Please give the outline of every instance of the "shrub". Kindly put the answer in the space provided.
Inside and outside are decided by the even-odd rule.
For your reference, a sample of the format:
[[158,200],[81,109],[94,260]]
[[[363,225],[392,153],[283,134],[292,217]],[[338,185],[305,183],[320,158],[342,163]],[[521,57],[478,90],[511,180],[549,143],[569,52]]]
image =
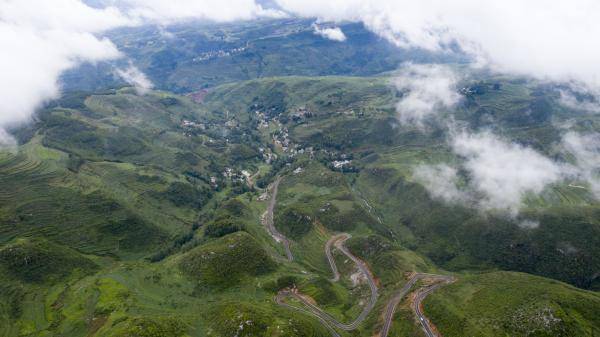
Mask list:
[[210,192],[206,189],[200,190],[192,186],[192,185],[181,182],[175,182],[170,184],[166,191],[162,193],[166,198],[176,206],[180,207],[183,206],[187,206],[197,208],[201,208],[205,204],[207,200],[210,196]]
[[256,239],[244,232],[237,232],[218,239],[201,246],[195,248],[183,256],[179,264],[182,271],[190,277],[199,281],[201,286],[208,286],[216,288],[226,288],[240,282],[244,277],[251,276],[256,276],[267,273],[274,270],[275,266],[274,262]]
[[126,322],[125,326],[115,329],[114,333],[110,334],[112,336],[137,337],[178,337],[186,335],[187,325],[177,318],[169,317],[150,318],[148,317],[136,317]]
[[204,234],[209,237],[220,237],[239,231],[244,230],[244,225],[238,222],[231,217],[227,216],[228,217],[223,217],[216,220],[208,224],[205,229]]
[[312,228],[312,218],[310,214],[297,205],[293,205],[286,208],[275,217],[275,226],[285,234],[295,239],[300,238],[309,232]]
[[90,273],[97,269],[97,265],[77,252],[68,248],[57,245],[41,239],[21,239],[14,243],[3,247],[0,251],[0,268],[5,269],[6,273],[23,282],[32,283],[42,283],[48,281],[55,281],[65,278],[77,269],[86,273]]

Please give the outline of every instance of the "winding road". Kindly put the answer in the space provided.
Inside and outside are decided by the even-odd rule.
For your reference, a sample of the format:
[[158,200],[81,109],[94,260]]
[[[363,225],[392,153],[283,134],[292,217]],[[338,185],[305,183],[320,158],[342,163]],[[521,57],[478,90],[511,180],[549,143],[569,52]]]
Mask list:
[[275,297],[275,301],[277,304],[302,313],[306,314],[310,316],[315,316],[331,333],[333,337],[341,337],[333,327],[329,324],[327,320],[324,319],[319,316],[315,315],[310,311],[306,309],[299,307],[293,306],[284,302],[285,297],[290,296],[289,291],[280,291]]
[[[345,331],[353,331],[364,321],[374,308],[378,297],[378,288],[373,275],[366,264],[347,249],[343,244],[352,236],[346,232],[332,236],[325,244],[325,254],[333,274],[332,282],[339,282],[340,276],[331,248],[335,247],[355,263],[360,272],[364,275],[370,290],[370,296],[369,301],[355,320],[349,323],[342,323],[313,303],[305,296],[301,294],[295,289],[287,288],[279,291],[274,300],[279,305],[301,313],[316,317],[331,333],[335,337],[341,337],[335,328]],[[431,293],[440,287],[454,281],[454,277],[442,275],[419,273],[415,273],[404,285],[388,302],[385,309],[383,327],[377,336],[382,337],[387,337],[390,329],[397,306],[419,280],[426,279],[436,281],[437,283],[421,289],[417,292],[413,304],[413,309],[427,337],[437,337],[429,321],[422,311],[422,301]],[[282,178],[278,176],[269,188],[270,196],[267,208],[262,218],[262,222],[275,241],[283,244],[289,262],[293,261],[293,256],[290,247],[290,241],[274,227],[274,209],[276,205],[278,188]],[[302,303],[306,308],[292,305],[285,302],[286,297],[293,297]]]
[[390,300],[386,306],[384,317],[384,324],[379,334],[379,337],[387,337],[392,323],[395,311],[398,305],[418,280],[425,279],[436,279],[444,283],[439,283],[431,287],[425,292],[420,292],[415,300],[415,304],[413,308],[422,327],[428,337],[436,337],[432,330],[429,322],[422,312],[420,305],[423,299],[429,294],[446,283],[454,282],[454,278],[449,276],[421,273],[415,273],[404,285]]
[[275,241],[283,244],[288,261],[293,261],[293,255],[290,248],[290,243],[289,239],[282,234],[275,228],[274,223],[274,209],[276,205],[276,201],[278,190],[279,183],[281,182],[282,177],[277,177],[273,183],[270,188],[270,192],[271,196],[268,203],[267,209],[263,215],[262,221],[270,235],[272,236]]
[[[366,318],[373,309],[376,303],[378,295],[378,289],[373,276],[365,263],[348,251],[343,242],[351,238],[351,234],[343,233],[330,237],[325,246],[325,254],[331,268],[333,275],[332,281],[337,282],[341,277],[332,253],[332,247],[336,247],[356,264],[360,272],[365,276],[371,292],[370,300],[358,317],[352,323],[344,323],[340,322],[301,294],[295,289],[283,289],[277,295],[275,300],[278,304],[297,311],[314,316],[335,336],[340,336],[334,328],[346,331],[351,331],[357,328]],[[385,308],[384,323],[378,337],[387,337],[390,329],[397,306],[419,280],[425,279],[439,282],[418,292],[413,305],[413,309],[427,337],[437,337],[432,328],[429,321],[423,313],[421,304],[425,297],[443,285],[453,282],[454,278],[450,276],[422,273],[415,273],[395,295],[389,301]],[[293,297],[305,305],[307,309],[288,304],[283,300],[287,297]]]
[[334,276],[331,280],[333,282],[337,282],[340,278],[340,274],[338,270],[332,254],[331,249],[334,244],[341,239],[341,235],[335,235],[337,236],[333,236],[326,242],[325,249],[325,254],[331,269]]
[[437,337],[437,334],[433,332],[429,320],[425,316],[422,311],[422,301],[431,293],[445,284],[449,283],[454,281],[454,279],[447,279],[443,281],[445,283],[439,283],[429,287],[422,290],[417,294],[413,304],[413,309],[416,314],[423,329],[427,337]]
[[[352,236],[346,233],[342,233],[331,238],[325,246],[325,254],[333,271],[335,281],[339,280],[339,273],[331,251],[333,245],[356,264],[359,270],[365,277],[370,290],[370,296],[369,301],[357,318],[353,321],[349,323],[344,323],[340,322],[329,314],[324,311],[319,307],[311,302],[304,296],[293,290],[283,290],[278,293],[278,302],[280,305],[284,297],[293,297],[302,302],[307,307],[309,311],[321,321],[325,321],[337,328],[346,331],[350,331],[356,329],[366,318],[375,306],[378,296],[378,289],[372,274],[365,263],[348,251],[349,250],[342,244]],[[289,307],[294,307],[290,305],[285,305]],[[302,309],[295,307],[297,309]]]

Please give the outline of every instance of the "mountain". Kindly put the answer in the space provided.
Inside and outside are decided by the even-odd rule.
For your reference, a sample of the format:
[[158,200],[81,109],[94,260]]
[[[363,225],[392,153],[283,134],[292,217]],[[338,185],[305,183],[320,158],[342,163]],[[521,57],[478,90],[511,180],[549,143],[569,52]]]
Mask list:
[[400,49],[369,31],[362,24],[350,23],[340,25],[348,39],[345,43],[328,40],[314,34],[313,20],[293,19],[265,20],[242,23],[211,25],[201,22],[175,25],[164,28],[149,26],[118,29],[107,34],[126,57],[121,61],[94,65],[86,64],[67,72],[62,76],[63,88],[67,90],[92,90],[103,89],[124,83],[114,75],[114,67],[125,66],[129,59],[150,78],[157,88],[178,93],[185,93],[229,82],[266,77],[296,75],[313,76],[336,75],[370,75],[394,70],[403,62],[466,62],[469,58],[459,53],[431,52],[418,49]]
[[[584,174],[569,174],[525,195],[518,209],[485,207],[491,197],[477,185],[481,178],[468,151],[458,152],[455,139],[483,139],[500,149],[566,172],[585,168],[577,155],[565,150],[564,139],[575,131],[583,134],[600,130],[600,116],[565,105],[566,88],[529,78],[496,74],[465,66],[466,58],[461,53],[444,54],[400,49],[368,32],[362,24],[341,23],[348,43],[329,41],[313,33],[312,20],[286,19],[215,25],[191,23],[169,26],[166,31],[150,25],[110,32],[111,39],[156,86],[144,93],[117,80],[110,70],[127,63],[87,65],[65,73],[63,96],[40,107],[32,123],[11,130],[20,144],[0,151],[0,336],[372,336],[389,328],[389,336],[431,336],[425,326],[444,336],[594,336],[600,332],[600,204]],[[441,63],[459,75],[451,94],[457,101],[421,123],[403,123],[398,106],[420,88],[402,86],[402,62]],[[456,170],[454,179],[434,170],[443,182],[457,179],[450,202],[417,175],[419,168],[443,165]],[[512,164],[502,168],[509,175]],[[522,179],[518,175],[502,182]]]

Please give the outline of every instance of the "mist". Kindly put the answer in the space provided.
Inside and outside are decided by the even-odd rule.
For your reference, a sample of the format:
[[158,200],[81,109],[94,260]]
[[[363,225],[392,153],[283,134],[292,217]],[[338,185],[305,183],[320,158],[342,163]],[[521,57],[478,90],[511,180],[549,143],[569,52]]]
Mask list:
[[[2,0],[0,4],[0,72],[2,76],[0,89],[0,144],[14,144],[15,140],[6,132],[7,128],[28,122],[37,108],[45,102],[60,96],[59,76],[65,71],[86,62],[94,63],[122,58],[122,54],[109,39],[102,37],[102,33],[115,28],[148,24],[169,24],[185,20],[199,19],[216,22],[252,19],[258,17],[284,17],[285,13],[272,9],[264,9],[252,0],[223,0],[216,4],[210,1],[180,0],[173,1],[151,0],[96,1],[92,7],[79,0]],[[119,76],[142,92],[152,87],[146,76],[133,66],[117,70]]]
[[416,64],[408,63],[403,66],[394,78],[393,82],[397,90],[404,94],[403,98],[395,105],[399,120],[402,124],[422,127],[425,120],[433,117],[445,109],[453,107],[459,101],[461,97],[457,92],[457,87],[458,75],[448,66],[436,64]]
[[600,25],[598,21],[600,2],[592,0],[552,1],[535,0],[527,1],[511,0],[487,2],[468,0],[445,1],[437,0],[410,1],[406,0],[391,1],[383,0],[337,0],[331,1],[309,0],[276,0],[282,8],[297,15],[308,17],[317,17],[322,20],[362,22],[372,31],[400,47],[416,47],[435,51],[448,50],[457,45],[465,52],[472,56],[474,63],[491,68],[497,71],[530,76],[541,79],[557,81],[576,81],[596,90],[600,89],[600,68],[596,65],[600,56],[600,41],[591,37],[600,36]]
[[574,156],[578,171],[578,176],[589,184],[592,192],[596,198],[600,199],[600,133],[585,133],[583,134],[571,131],[564,135],[562,143],[566,151]]
[[313,23],[314,33],[326,39],[328,39],[334,41],[342,42],[346,40],[346,37],[342,30],[338,27],[332,27],[334,28],[327,27],[323,28],[319,27],[316,23],[314,25]]
[[136,67],[134,65],[130,64],[127,68],[115,70],[117,76],[118,76],[136,89],[136,92],[140,95],[146,94],[149,90],[153,88],[153,84],[147,77],[147,76]]

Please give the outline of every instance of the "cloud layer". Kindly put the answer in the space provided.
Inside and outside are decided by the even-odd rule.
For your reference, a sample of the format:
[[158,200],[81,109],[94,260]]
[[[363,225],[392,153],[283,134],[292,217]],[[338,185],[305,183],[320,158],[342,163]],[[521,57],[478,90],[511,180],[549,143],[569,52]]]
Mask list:
[[419,165],[413,169],[413,178],[424,186],[432,197],[451,203],[458,203],[463,204],[470,203],[473,201],[466,191],[460,190],[458,186],[459,180],[456,169],[446,164],[437,164],[435,165]]
[[323,28],[320,27],[316,24],[313,25],[314,31],[314,33],[327,39],[334,41],[342,42],[346,40],[346,37],[342,30],[338,27],[328,28],[329,27]]
[[592,37],[600,36],[600,22],[597,17],[600,12],[600,2],[593,0],[552,1],[544,0],[511,0],[482,2],[474,0],[424,0],[420,1],[402,0],[391,1],[385,0],[276,0],[282,8],[302,16],[338,21],[346,20],[363,22],[368,28],[396,44],[405,47],[417,47],[433,50],[442,50],[456,43],[480,62],[500,70],[555,80],[578,80],[596,88],[600,87],[600,68],[596,65],[600,56],[600,41]]
[[471,133],[463,132],[453,136],[450,141],[452,151],[463,159],[462,166],[469,176],[469,183],[461,188],[458,187],[459,178],[456,169],[444,164],[416,166],[413,172],[414,178],[422,184],[432,196],[447,202],[464,204],[486,210],[499,210],[513,216],[517,215],[522,205],[523,198],[529,194],[540,194],[547,186],[578,174],[578,170],[570,165],[557,163],[532,149],[504,140],[490,132]]
[[479,208],[483,210],[501,210],[515,217],[523,205],[523,199],[529,194],[539,194],[550,185],[575,179],[588,183],[591,193],[600,200],[600,133],[588,133],[582,134],[571,131],[563,136],[561,145],[563,152],[570,153],[573,157],[573,164],[556,162],[530,148],[505,140],[490,132],[469,133],[465,132],[453,134],[449,141],[452,151],[464,161],[460,164],[469,177],[467,184],[461,182],[457,169],[446,164],[420,165],[413,168],[413,178],[424,186],[432,197],[451,203],[456,203]]
[[224,0],[216,2],[212,0],[121,0],[112,2],[120,5],[124,12],[130,17],[141,22],[155,22],[163,24],[168,24],[184,20],[199,19],[209,20],[215,22],[225,22],[237,20],[247,20],[259,17],[283,17],[287,15],[279,10],[264,8],[253,0]]
[[562,143],[566,150],[574,156],[580,178],[588,182],[595,197],[600,199],[600,133],[593,133],[581,134],[574,132],[568,132],[563,138]]
[[120,54],[114,45],[106,39],[98,38],[93,34],[110,28],[127,23],[114,8],[100,10],[88,7],[76,0],[35,1],[31,0],[5,0],[0,3],[0,45],[2,49],[0,56],[0,72],[2,76],[0,91],[0,128],[27,121],[34,110],[42,101],[56,97],[59,91],[57,79],[62,72],[84,61],[94,62],[117,58]]
[[455,136],[452,142],[453,151],[465,160],[464,166],[471,175],[473,188],[482,193],[485,197],[480,203],[484,208],[497,209],[504,209],[513,213],[517,212],[526,193],[539,193],[549,184],[557,182],[567,173],[567,169],[532,149],[516,144],[505,141],[488,132],[474,134],[463,133]]
[[153,88],[153,83],[147,78],[145,74],[136,67],[134,65],[130,64],[127,68],[123,69],[117,69],[115,74],[131,85],[135,88],[138,94],[142,95],[146,94],[149,90]]
[[[0,5],[0,71],[2,78],[0,85],[0,139],[0,145],[15,142],[5,133],[5,128],[28,121],[37,107],[44,102],[57,97],[60,91],[58,80],[61,73],[84,62],[96,62],[110,60],[123,57],[114,44],[106,38],[98,37],[105,31],[118,27],[139,25],[149,23],[167,24],[184,20],[201,19],[219,22],[249,19],[260,17],[282,17],[284,13],[271,9],[264,9],[252,0],[223,0],[218,2],[203,0],[100,0],[94,1],[95,6],[89,6],[80,0],[1,0]],[[124,79],[141,90],[148,89],[152,85],[136,67],[116,71]]]
[[447,66],[435,64],[427,64],[423,65],[411,64],[406,64],[395,78],[394,83],[397,89],[406,95],[397,103],[396,108],[400,122],[404,124],[413,124],[418,126],[422,126],[425,119],[431,117],[445,109],[453,106],[460,100],[460,96],[457,92],[456,86],[457,82],[457,75]]

